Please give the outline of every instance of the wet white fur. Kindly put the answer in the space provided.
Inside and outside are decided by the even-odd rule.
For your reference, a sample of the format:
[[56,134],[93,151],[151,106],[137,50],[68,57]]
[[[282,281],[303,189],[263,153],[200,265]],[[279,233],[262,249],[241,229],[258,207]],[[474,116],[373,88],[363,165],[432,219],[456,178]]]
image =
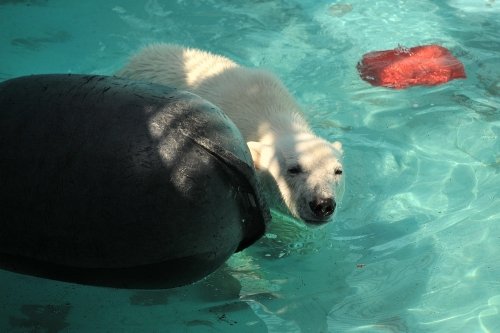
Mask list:
[[[196,49],[185,48],[169,44],[153,44],[140,51],[117,75],[123,77],[162,84],[193,92],[216,105],[227,114],[240,130],[250,149],[256,167],[259,171],[268,172],[276,182],[286,207],[294,216],[308,220],[315,220],[308,203],[316,197],[331,197],[335,198],[342,176],[335,174],[335,170],[342,170],[340,159],[342,150],[340,142],[330,143],[314,134],[304,119],[296,102],[278,78],[266,71],[242,67],[225,57]],[[298,164],[303,168],[303,173],[292,175],[286,170]]]

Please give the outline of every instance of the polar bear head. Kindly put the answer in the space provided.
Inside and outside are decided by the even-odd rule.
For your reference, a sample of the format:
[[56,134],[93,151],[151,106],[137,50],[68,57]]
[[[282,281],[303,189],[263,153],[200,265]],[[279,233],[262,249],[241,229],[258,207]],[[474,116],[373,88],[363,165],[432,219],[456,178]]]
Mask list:
[[342,146],[340,142],[331,143],[308,132],[293,135],[277,136],[270,142],[248,142],[255,166],[258,171],[269,173],[276,183],[284,203],[291,214],[311,224],[321,224],[329,220],[335,210],[337,201],[343,189],[343,170],[341,162]]

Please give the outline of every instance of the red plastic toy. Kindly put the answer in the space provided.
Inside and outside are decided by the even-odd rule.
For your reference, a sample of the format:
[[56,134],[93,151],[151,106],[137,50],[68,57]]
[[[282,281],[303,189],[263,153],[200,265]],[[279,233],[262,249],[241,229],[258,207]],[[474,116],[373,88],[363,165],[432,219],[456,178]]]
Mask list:
[[466,78],[464,67],[462,63],[452,55],[450,51],[441,46],[435,45],[425,45],[411,48],[407,48],[399,47],[393,50],[377,51],[365,54],[357,66],[359,72],[362,79],[375,86],[382,86],[397,89],[402,89],[417,85],[426,85],[430,86],[442,84],[454,79]]

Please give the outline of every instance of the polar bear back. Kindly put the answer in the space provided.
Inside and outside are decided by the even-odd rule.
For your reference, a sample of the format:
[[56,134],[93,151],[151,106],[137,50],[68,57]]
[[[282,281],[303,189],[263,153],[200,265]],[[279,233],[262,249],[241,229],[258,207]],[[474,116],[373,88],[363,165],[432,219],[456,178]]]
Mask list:
[[275,132],[285,132],[294,131],[296,126],[298,130],[308,130],[308,125],[302,118],[298,107],[293,98],[278,78],[266,71],[247,68],[240,66],[228,58],[197,49],[192,49],[170,44],[154,44],[145,48],[135,56],[129,62],[117,75],[137,80],[142,80],[166,85],[193,92],[213,103],[223,110],[238,127],[247,141],[257,141],[271,130]]
[[127,66],[116,75],[120,76],[133,78],[139,80],[152,81],[156,83],[173,86],[179,89],[187,90],[197,86],[203,81],[210,77],[215,76],[228,69],[239,66],[230,59],[200,50],[187,48],[171,44],[154,44],[145,48],[137,55],[132,58]]

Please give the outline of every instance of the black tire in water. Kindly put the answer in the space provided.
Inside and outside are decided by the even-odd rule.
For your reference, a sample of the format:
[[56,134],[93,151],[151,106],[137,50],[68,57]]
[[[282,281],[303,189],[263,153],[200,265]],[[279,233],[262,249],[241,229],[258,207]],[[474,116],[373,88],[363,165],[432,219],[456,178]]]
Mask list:
[[111,77],[101,76],[51,74],[21,77],[0,83],[0,267],[23,273],[82,283],[135,288],[172,287],[187,284],[202,278],[217,269],[231,254],[250,245],[263,235],[270,216],[259,187],[246,144],[235,126],[219,109],[196,95],[163,86]]

